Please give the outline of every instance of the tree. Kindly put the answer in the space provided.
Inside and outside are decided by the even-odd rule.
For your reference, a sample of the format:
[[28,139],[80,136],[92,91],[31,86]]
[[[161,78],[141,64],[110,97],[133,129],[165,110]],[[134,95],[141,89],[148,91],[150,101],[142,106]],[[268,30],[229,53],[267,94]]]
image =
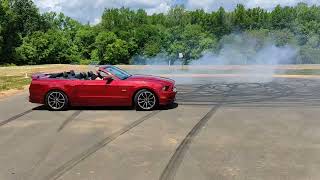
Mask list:
[[306,46],[303,46],[300,50],[299,55],[297,59],[297,63],[302,64],[320,64],[320,58],[319,60],[320,54],[320,49],[318,48],[314,48]]
[[127,8],[121,8],[119,9],[106,9],[103,14],[102,16],[102,20],[101,24],[104,29],[107,30],[111,31],[116,32],[123,30],[126,30],[131,28],[135,25],[138,25],[137,23],[135,24],[135,20],[138,22],[144,22],[143,16],[144,17],[145,17],[142,11],[138,11],[138,18],[135,18],[135,14],[136,15],[134,11]]
[[2,24],[1,26],[2,42],[4,45],[2,49],[2,53],[0,55],[0,59],[4,59],[6,61],[3,63],[15,62],[15,48],[19,46],[22,42],[21,38],[41,29],[43,20],[38,10],[34,4],[32,0],[5,0],[1,2],[1,10]]
[[92,50],[94,49],[94,45],[96,37],[98,33],[97,31],[89,26],[83,26],[83,27],[79,29],[76,33],[74,42],[79,48],[80,53],[83,59],[90,59]]
[[268,28],[269,24],[269,18],[267,11],[258,7],[257,8],[249,9],[248,8],[247,15],[247,21],[246,23],[247,29],[253,29]]
[[211,50],[216,48],[217,43],[215,38],[205,33],[203,33],[203,30],[201,26],[197,25],[187,25],[184,30],[184,31],[180,33],[179,37],[171,39],[173,40],[173,41],[169,47],[168,51],[169,55],[173,58],[177,58],[179,53],[183,53],[185,57],[186,62],[184,63],[188,63],[188,61],[193,59],[197,59],[201,57],[203,51],[211,49]]
[[38,31],[24,38],[23,37],[23,42],[21,46],[16,49],[19,59],[18,64],[57,64],[64,63],[79,62],[80,59],[77,47],[72,42],[68,41],[69,37],[61,31],[51,30],[46,33]]
[[102,60],[101,64],[128,64],[129,62],[130,56],[128,44],[124,41],[120,39],[116,39],[112,44],[108,44],[105,50],[103,61]]
[[294,8],[290,7],[286,7],[282,8],[279,4],[271,13],[270,15],[271,17],[271,24],[272,28],[277,29],[288,29],[292,28],[294,20],[296,17],[296,13]]
[[182,27],[188,24],[190,24],[191,20],[190,15],[183,6],[177,6],[169,10],[167,17],[167,26],[171,27],[174,26],[180,26]]
[[13,16],[12,16],[14,24],[12,24],[16,30],[24,36],[32,33],[32,32],[40,30],[42,21],[42,18],[37,7],[35,5],[32,0],[10,0],[12,1],[11,10],[13,14]]
[[297,45],[298,43],[298,42],[293,33],[292,33],[287,29],[283,29],[285,30],[275,30],[270,32],[270,36],[271,36],[277,47],[278,46],[284,46],[288,44]]
[[241,4],[238,4],[234,12],[233,22],[236,29],[239,30],[243,30],[247,28],[248,22],[247,23],[248,19],[247,14],[245,7]]
[[94,53],[95,58],[99,57],[98,58],[100,62],[102,59],[103,61],[106,50],[107,45],[110,44],[114,43],[116,41],[117,37],[113,32],[108,32],[104,31],[104,32],[99,33],[95,40],[95,44],[94,44],[96,49]]
[[[188,10],[182,6],[173,7],[165,14],[161,13],[149,15],[142,9],[135,10],[127,8],[121,8],[105,9],[100,22],[96,25],[82,24],[62,13],[48,12],[40,14],[33,0],[1,0],[0,5],[0,65],[13,63],[21,65],[26,64],[60,63],[100,61],[107,64],[128,63],[135,57],[147,58],[165,54],[173,61],[178,59],[178,53],[184,53],[185,63],[199,58],[207,51],[224,53],[224,45],[234,45],[232,51],[242,54],[246,62],[253,63],[247,56],[262,48],[266,42],[273,43],[277,46],[285,46],[289,45],[300,48],[298,62],[317,63],[318,59],[320,26],[320,6],[309,6],[303,2],[294,7],[281,7],[280,5],[269,11],[257,7],[253,8],[246,8],[240,4],[232,11],[226,11],[221,7],[217,11],[207,12],[202,9]],[[239,37],[232,33],[240,33]],[[240,58],[239,63],[244,63]]]
[[[5,26],[5,23],[4,18],[0,18],[0,64],[2,64],[3,59],[1,59],[2,55],[2,51],[4,47],[3,35]],[[1,2],[0,4],[0,17],[5,17],[6,13],[5,15],[5,12],[4,8]]]
[[161,44],[159,42],[155,41],[151,41],[147,43],[146,43],[144,47],[144,49],[142,55],[146,56],[147,57],[154,57],[160,53],[161,51]]
[[213,19],[214,17],[214,22],[212,26],[213,30],[213,32],[216,36],[220,38],[225,35],[230,33],[231,31],[230,25],[228,24],[227,15],[223,7],[220,7],[218,11],[216,13],[212,13]]
[[319,64],[320,62],[320,58],[319,60],[320,54],[320,36],[317,34],[311,34],[309,38],[305,45],[301,47],[298,58],[297,59],[297,63],[304,64]]
[[[156,54],[150,52],[151,49],[155,50],[159,53],[161,50],[163,46],[165,46],[166,33],[165,34],[166,29],[163,26],[159,25],[143,25],[139,27],[138,27],[135,29],[134,40],[138,47],[140,47],[141,48],[137,50],[139,54],[140,53],[147,54],[147,56],[155,56]],[[155,48],[155,46],[158,46],[158,48]],[[147,51],[146,49],[147,47]]]

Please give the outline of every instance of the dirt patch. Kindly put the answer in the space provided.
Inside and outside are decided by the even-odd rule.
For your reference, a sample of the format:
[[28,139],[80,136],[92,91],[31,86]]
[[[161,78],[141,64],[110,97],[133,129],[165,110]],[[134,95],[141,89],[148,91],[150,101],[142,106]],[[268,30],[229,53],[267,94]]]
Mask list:
[[20,89],[12,89],[4,91],[1,91],[0,94],[0,100],[5,98],[8,97],[15,95],[21,94],[26,91],[29,87],[29,85],[28,85],[26,86],[25,86]]

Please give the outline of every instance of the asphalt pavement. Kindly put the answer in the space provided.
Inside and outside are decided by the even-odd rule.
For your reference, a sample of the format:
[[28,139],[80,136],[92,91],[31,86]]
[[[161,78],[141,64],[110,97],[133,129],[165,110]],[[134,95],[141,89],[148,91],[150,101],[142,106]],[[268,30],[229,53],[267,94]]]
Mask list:
[[236,82],[224,81],[178,84],[179,93],[176,104],[150,112],[138,112],[129,108],[118,108],[114,107],[96,108],[80,107],[61,112],[51,112],[42,106],[28,103],[28,92],[0,100],[0,180],[48,180],[52,179],[79,180],[188,180],[232,180],[260,180],[294,179],[301,180],[320,179],[320,80],[296,79],[277,79],[270,82]]

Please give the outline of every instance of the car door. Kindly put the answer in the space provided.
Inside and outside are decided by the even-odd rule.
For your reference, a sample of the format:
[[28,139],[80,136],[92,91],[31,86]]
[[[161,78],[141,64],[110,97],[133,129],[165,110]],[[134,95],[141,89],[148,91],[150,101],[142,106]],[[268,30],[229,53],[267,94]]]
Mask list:
[[114,79],[114,80],[109,83],[106,84],[108,91],[106,95],[108,100],[109,105],[120,106],[130,106],[131,104],[131,97],[130,92],[132,92],[133,88],[133,86],[129,86],[131,85],[125,80]]
[[105,80],[83,80],[81,84],[78,88],[77,94],[79,105],[84,106],[123,106],[130,105],[130,86],[127,86],[125,82],[121,80],[117,79],[115,79],[109,82]]
[[79,104],[79,105],[86,106],[105,106],[110,104],[109,94],[110,92],[110,86],[108,86],[105,80],[82,80],[81,84],[78,87],[77,92],[77,96]]

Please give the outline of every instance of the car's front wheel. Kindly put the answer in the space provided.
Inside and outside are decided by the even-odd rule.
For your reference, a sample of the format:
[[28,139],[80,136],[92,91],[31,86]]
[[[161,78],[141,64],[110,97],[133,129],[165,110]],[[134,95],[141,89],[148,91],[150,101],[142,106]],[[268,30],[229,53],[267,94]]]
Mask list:
[[64,93],[61,91],[50,91],[46,96],[46,100],[45,98],[46,106],[50,109],[48,110],[58,111],[66,109],[68,105],[68,98],[65,93]]
[[154,110],[152,109],[156,108],[158,101],[157,103],[157,98],[155,94],[152,92],[148,90],[144,89],[145,90],[140,90],[135,96],[134,100],[135,102],[135,106],[137,110],[142,110],[147,111]]

